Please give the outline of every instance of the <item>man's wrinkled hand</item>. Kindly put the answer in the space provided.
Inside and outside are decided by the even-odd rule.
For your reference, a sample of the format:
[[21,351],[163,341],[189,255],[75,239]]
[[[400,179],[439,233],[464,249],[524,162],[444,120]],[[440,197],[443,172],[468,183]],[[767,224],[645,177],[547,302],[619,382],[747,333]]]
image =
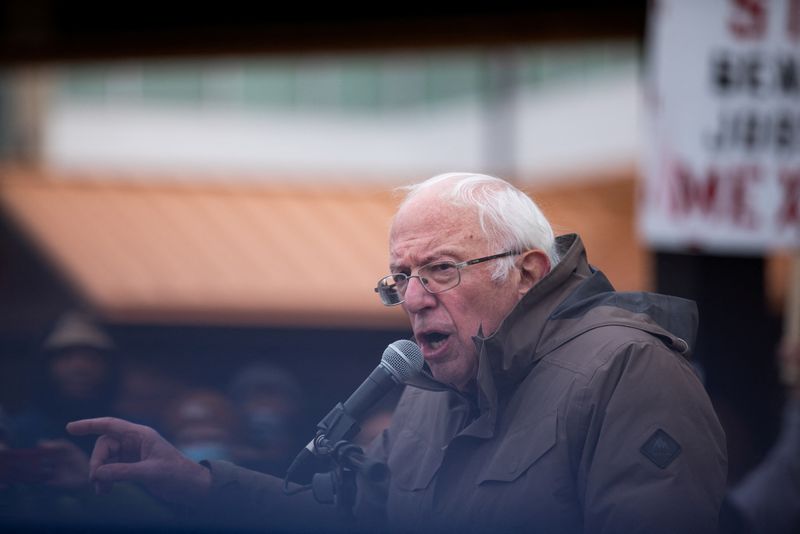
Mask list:
[[69,422],[66,429],[73,435],[99,435],[89,462],[89,477],[98,492],[109,492],[115,482],[128,481],[138,483],[155,496],[173,503],[192,504],[206,495],[210,487],[211,479],[209,470],[187,458],[152,428],[111,417]]

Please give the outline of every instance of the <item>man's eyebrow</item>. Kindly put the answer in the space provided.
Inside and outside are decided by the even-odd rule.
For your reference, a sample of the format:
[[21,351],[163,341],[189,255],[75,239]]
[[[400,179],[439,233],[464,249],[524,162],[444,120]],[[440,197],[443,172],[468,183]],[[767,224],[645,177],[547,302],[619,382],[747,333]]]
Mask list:
[[425,264],[440,260],[442,257],[447,256],[455,258],[460,258],[460,251],[456,249],[452,248],[443,248],[435,251],[435,252],[425,256],[421,260],[421,265],[425,265]]
[[[417,266],[416,267],[422,266],[439,260],[444,256],[448,256],[456,258],[460,258],[460,251],[454,248],[441,248],[443,249],[438,249],[433,252],[421,257]],[[401,263],[400,264],[390,263],[390,272],[399,272],[408,266]]]

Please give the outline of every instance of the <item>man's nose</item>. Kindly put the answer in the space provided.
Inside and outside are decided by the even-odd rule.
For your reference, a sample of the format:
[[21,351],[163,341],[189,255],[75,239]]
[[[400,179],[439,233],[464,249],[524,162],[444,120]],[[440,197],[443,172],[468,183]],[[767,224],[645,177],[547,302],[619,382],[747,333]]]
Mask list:
[[406,310],[410,313],[416,313],[435,304],[436,300],[435,296],[428,292],[424,287],[419,278],[413,277],[408,280],[405,295],[404,302]]

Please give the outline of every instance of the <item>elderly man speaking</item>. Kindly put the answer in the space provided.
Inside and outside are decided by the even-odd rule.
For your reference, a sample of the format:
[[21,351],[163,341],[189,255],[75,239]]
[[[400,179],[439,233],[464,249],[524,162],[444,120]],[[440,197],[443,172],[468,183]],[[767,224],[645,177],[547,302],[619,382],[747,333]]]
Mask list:
[[[704,389],[687,362],[698,319],[692,302],[656,294],[616,292],[602,273],[588,264],[581,240],[575,234],[555,238],[548,222],[529,197],[503,180],[485,175],[453,173],[437,176],[409,188],[390,229],[389,274],[378,281],[376,291],[385,306],[402,305],[427,365],[422,374],[404,393],[389,427],[369,448],[366,454],[389,465],[391,480],[382,486],[359,484],[357,516],[390,530],[584,532],[714,532],[725,486],[726,462],[725,437]],[[343,528],[334,522],[320,522],[326,511],[307,494],[282,496],[280,479],[217,461],[192,463],[151,429],[116,419],[106,418],[69,423],[72,434],[100,434],[91,461],[91,477],[101,490],[120,480],[137,481],[154,494],[199,516],[250,518],[262,527]]]

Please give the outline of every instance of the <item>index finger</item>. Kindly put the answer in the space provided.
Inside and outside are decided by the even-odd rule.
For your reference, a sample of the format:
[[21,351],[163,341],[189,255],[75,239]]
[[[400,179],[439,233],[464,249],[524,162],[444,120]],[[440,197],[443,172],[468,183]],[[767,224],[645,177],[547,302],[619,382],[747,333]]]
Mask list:
[[141,426],[122,419],[111,417],[100,417],[102,418],[87,419],[74,421],[67,424],[66,429],[70,434],[75,435],[108,434],[118,436],[135,430]]

